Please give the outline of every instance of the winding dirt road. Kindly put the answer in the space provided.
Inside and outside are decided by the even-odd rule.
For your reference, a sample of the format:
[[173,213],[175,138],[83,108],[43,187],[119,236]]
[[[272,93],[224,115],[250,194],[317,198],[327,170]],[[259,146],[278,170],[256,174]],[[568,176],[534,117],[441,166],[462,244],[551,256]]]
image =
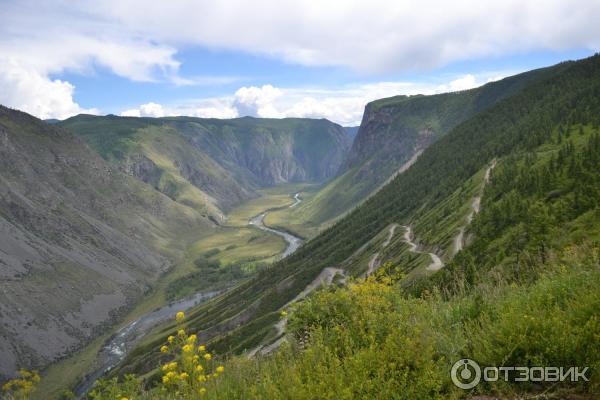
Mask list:
[[454,255],[464,248],[464,237],[465,231],[467,226],[470,225],[475,215],[475,214],[479,213],[481,205],[481,199],[485,187],[489,182],[492,169],[496,166],[496,159],[494,159],[489,167],[486,169],[483,181],[478,195],[473,198],[471,205],[471,210],[466,219],[466,224],[459,229],[459,233],[457,235],[454,239],[453,248],[453,255]]
[[405,242],[409,245],[409,251],[419,254],[428,254],[433,262],[427,267],[427,270],[432,271],[436,271],[444,267],[444,265],[440,258],[437,254],[429,252],[419,250],[419,246],[413,241],[412,228],[409,226],[402,226],[406,229],[403,237]]
[[[368,268],[365,276],[369,276],[380,266],[381,262],[379,259],[379,252],[375,252],[370,260],[368,264]],[[388,246],[394,234],[398,224],[392,224],[389,229],[388,236],[386,240],[382,243],[382,249]]]

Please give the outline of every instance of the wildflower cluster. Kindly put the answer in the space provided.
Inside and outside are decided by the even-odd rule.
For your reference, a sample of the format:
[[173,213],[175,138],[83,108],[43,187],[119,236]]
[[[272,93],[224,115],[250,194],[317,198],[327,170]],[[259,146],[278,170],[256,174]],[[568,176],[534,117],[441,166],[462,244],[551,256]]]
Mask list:
[[[161,365],[162,379],[162,385],[161,389],[163,392],[176,393],[187,395],[204,394],[207,389],[207,385],[213,380],[219,377],[220,374],[224,372],[224,366],[215,366],[212,355],[207,351],[205,346],[198,343],[198,337],[194,334],[189,334],[180,326],[176,335],[169,336],[166,343],[160,349],[161,353],[172,356],[172,361],[165,363]],[[180,324],[184,321],[185,315],[182,311],[176,314],[176,321]]]
[[27,399],[35,390],[37,385],[40,381],[40,377],[37,371],[29,371],[22,369],[18,371],[20,377],[9,381],[2,386],[2,389],[8,399]]
[[93,400],[112,400],[162,399],[170,398],[185,399],[195,399],[204,394],[216,384],[218,378],[224,371],[224,367],[216,364],[213,358],[204,345],[198,343],[198,338],[196,334],[188,334],[184,328],[185,314],[181,312],[176,313],[177,331],[174,335],[168,337],[166,342],[159,349],[165,360],[159,367],[161,376],[160,382],[155,388],[148,390],[144,389],[142,380],[133,375],[126,375],[121,383],[117,377],[107,381],[100,381],[96,383],[94,389],[89,395]]

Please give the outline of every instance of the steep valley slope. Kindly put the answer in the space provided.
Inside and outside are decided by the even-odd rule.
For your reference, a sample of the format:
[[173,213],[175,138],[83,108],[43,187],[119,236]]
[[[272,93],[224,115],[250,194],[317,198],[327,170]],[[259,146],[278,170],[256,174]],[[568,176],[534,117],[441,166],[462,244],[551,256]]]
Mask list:
[[219,120],[179,117],[156,119],[82,115],[49,124],[18,111],[2,107],[0,111],[0,295],[0,381],[14,374],[17,367],[42,368],[56,360],[67,356],[106,330],[154,287],[154,283],[187,253],[189,246],[223,231],[223,214],[237,205],[259,195],[260,189],[288,183],[323,182],[334,175],[350,148],[351,138],[343,128],[326,120],[296,119],[273,120],[250,118]]
[[76,136],[55,125],[50,125],[19,111],[0,107],[0,355],[0,378],[13,373],[17,367],[40,368],[78,348],[112,323],[143,295],[180,254],[191,237],[199,237],[212,232],[214,224],[192,208],[175,202],[143,183],[116,170],[92,151]]

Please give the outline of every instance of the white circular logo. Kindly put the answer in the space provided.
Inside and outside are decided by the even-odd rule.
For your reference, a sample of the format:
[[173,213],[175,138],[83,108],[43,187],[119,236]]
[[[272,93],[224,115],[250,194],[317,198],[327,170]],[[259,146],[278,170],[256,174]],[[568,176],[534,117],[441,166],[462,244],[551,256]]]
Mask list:
[[481,381],[481,370],[478,364],[474,361],[470,359],[461,359],[454,364],[451,370],[451,378],[453,383],[458,387],[465,390],[474,388]]

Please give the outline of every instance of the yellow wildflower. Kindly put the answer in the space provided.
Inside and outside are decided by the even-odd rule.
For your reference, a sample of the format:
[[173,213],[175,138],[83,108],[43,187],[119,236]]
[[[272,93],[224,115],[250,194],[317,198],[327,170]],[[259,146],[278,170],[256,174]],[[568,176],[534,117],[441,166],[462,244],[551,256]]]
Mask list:
[[287,311],[283,310],[282,310],[280,314],[282,318],[283,316],[283,318],[286,317],[288,315]]
[[165,384],[169,383],[170,377],[167,375],[166,375],[162,377],[162,382]]
[[194,363],[197,363],[199,361],[199,357],[198,355],[194,355],[192,359]]
[[178,332],[178,336],[182,337],[186,336],[186,333],[184,329],[180,329]]
[[199,394],[203,395],[206,391],[207,390],[203,387],[199,389]]
[[206,353],[204,356],[205,360],[210,360],[212,357],[210,353]]
[[218,366],[216,370],[219,374],[220,373],[224,372],[224,367],[222,366]]
[[203,371],[203,369],[202,365],[197,365],[196,367],[196,371],[199,372]]
[[200,345],[198,348],[198,351],[204,352],[206,349],[204,345]]
[[173,343],[174,339],[175,339],[174,336],[169,336],[167,339],[169,343]]
[[160,348],[160,352],[163,353],[167,353],[168,351],[168,347],[164,345]]
[[168,370],[171,370],[176,369],[177,365],[177,362],[173,361],[166,365],[168,365]]
[[183,352],[187,353],[192,351],[193,349],[194,348],[190,345],[184,345],[182,348]]
[[176,314],[176,320],[177,322],[181,322],[184,318],[185,320],[185,313],[181,311]]
[[194,334],[190,335],[187,339],[187,340],[189,343],[193,343],[197,340],[197,336]]
[[179,377],[181,380],[185,380],[190,377],[189,376],[186,372],[185,372],[182,372],[179,376]]

